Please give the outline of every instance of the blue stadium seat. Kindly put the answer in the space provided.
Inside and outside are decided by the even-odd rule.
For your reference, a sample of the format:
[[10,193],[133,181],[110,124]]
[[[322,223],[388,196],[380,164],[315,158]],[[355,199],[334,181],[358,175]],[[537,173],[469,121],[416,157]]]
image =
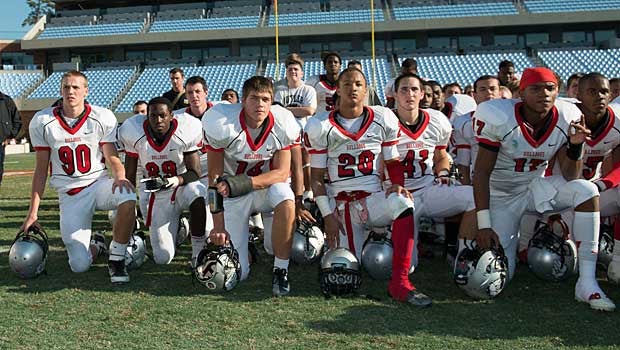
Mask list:
[[512,2],[490,2],[486,3],[467,3],[448,5],[418,6],[408,7],[394,7],[394,20],[412,20],[434,18],[452,18],[459,17],[482,16],[513,15],[517,15],[518,11]]
[[616,77],[620,76],[620,49],[547,49],[538,51],[538,56],[549,68],[553,70],[566,82],[569,76],[576,72],[598,72],[610,78]]
[[[87,77],[89,81],[89,94],[86,99],[92,104],[108,108],[120,94],[129,82],[136,68],[127,68],[92,70],[82,71]],[[61,78],[64,72],[54,72],[28,97],[29,99],[46,98],[60,98],[60,88]]]
[[243,17],[212,18],[200,19],[177,20],[163,21],[155,21],[149,31],[153,33],[160,32],[174,32],[183,31],[206,30],[228,29],[241,28],[252,28],[257,27],[259,18],[258,16],[247,16]]
[[524,3],[525,8],[531,13],[545,13],[564,12],[587,11],[593,11],[616,10],[620,9],[620,0],[599,0],[593,1],[571,0],[525,0]]
[[39,71],[35,72],[22,72],[18,73],[14,72],[4,72],[0,73],[0,91],[14,98],[21,98],[25,94],[27,90],[33,87],[44,75]]
[[[184,72],[185,77],[189,77],[197,75],[203,77],[207,81],[208,87],[208,94],[207,99],[210,101],[219,101],[221,97],[221,93],[228,88],[233,88],[241,94],[241,88],[244,81],[255,74],[256,70],[256,63],[232,63],[230,64],[215,64],[207,66],[189,67],[180,67]],[[171,67],[158,67],[154,68],[146,68],[118,106],[115,112],[131,112],[134,103],[139,100],[149,100],[154,97],[160,96],[165,92],[170,90],[170,83],[168,77],[168,72]]]
[[[367,22],[371,22],[371,11],[368,9],[361,9],[359,10],[348,10],[324,12],[307,12],[302,14],[300,13],[292,13],[280,14],[278,17],[278,26],[314,25],[325,24],[335,24],[350,23]],[[375,9],[374,13],[375,21],[384,21],[383,11],[380,9]],[[269,26],[275,26],[275,16],[272,14],[269,18]]]
[[38,39],[56,39],[74,37],[81,37],[100,36],[126,34],[138,34],[144,27],[144,22],[135,22],[133,23],[98,24],[90,25],[81,25],[57,27],[48,27],[39,35]]

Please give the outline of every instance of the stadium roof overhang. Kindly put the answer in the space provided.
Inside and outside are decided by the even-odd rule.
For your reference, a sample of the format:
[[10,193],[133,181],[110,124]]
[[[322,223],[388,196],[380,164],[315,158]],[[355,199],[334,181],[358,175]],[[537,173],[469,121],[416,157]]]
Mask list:
[[[539,26],[581,24],[585,23],[620,22],[620,10],[613,11],[579,12],[548,14],[524,14],[504,16],[488,16],[453,18],[448,21],[441,19],[432,19],[405,21],[395,21],[375,22],[375,33],[403,32],[475,29],[486,30],[490,28],[525,26]],[[116,46],[121,45],[147,45],[175,43],[225,40],[259,39],[274,37],[274,27],[256,27],[258,28],[166,32],[162,33],[142,33],[138,34],[52,39],[41,40],[37,39],[22,41],[22,48],[26,50],[43,50],[63,48]],[[354,23],[350,24],[332,24],[280,27],[280,37],[300,37],[307,36],[349,34],[370,33],[370,23]]]

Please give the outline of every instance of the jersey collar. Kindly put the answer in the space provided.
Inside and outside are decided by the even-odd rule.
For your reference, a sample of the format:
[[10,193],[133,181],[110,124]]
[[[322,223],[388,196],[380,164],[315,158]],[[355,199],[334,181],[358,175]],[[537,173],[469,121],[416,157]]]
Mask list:
[[589,140],[591,139],[586,139],[586,143],[591,147],[595,146],[597,144],[607,136],[609,132],[612,128],[615,122],[616,117],[612,109],[608,106],[607,109],[608,113],[607,114],[607,124],[605,127],[599,134],[596,138]]
[[63,129],[72,135],[75,135],[83,125],[89,117],[92,110],[89,104],[84,104],[85,109],[83,115],[77,123],[72,127],[69,126],[62,115],[62,107],[60,106],[53,108],[53,114]]
[[519,102],[515,104],[514,109],[516,120],[527,142],[532,146],[536,148],[543,144],[551,134],[556,126],[559,118],[557,109],[555,105],[552,108],[550,112],[552,116],[550,117],[552,118],[545,133],[538,139],[536,139],[531,135],[529,131],[525,125],[525,122],[521,114],[520,109],[523,103],[524,102]]
[[172,130],[169,131],[163,143],[158,145],[152,137],[148,129],[148,120],[145,120],[143,124],[143,128],[145,136],[150,146],[158,152],[162,152],[167,146],[176,130],[178,126],[178,123],[176,119],[172,119],[170,127]]
[[430,122],[430,116],[427,111],[420,109],[420,117],[424,119],[421,121],[419,126],[415,132],[411,131],[408,127],[399,120],[399,126],[400,130],[411,138],[415,140],[417,140],[426,129],[428,125]]
[[335,127],[344,135],[354,140],[354,141],[358,141],[365,133],[374,120],[374,113],[373,109],[366,106],[364,106],[364,110],[367,115],[366,120],[365,120],[357,133],[352,133],[343,128],[337,121],[336,118],[337,110],[330,112],[329,116],[329,120],[331,124]]
[[259,138],[256,144],[250,133],[247,129],[248,129],[245,119],[245,113],[243,108],[239,115],[240,124],[242,129],[246,135],[246,140],[249,146],[252,151],[256,151],[261,148],[264,143],[269,135],[275,123],[275,120],[271,111],[269,113],[266,119],[263,123],[268,123],[265,129],[261,133]]

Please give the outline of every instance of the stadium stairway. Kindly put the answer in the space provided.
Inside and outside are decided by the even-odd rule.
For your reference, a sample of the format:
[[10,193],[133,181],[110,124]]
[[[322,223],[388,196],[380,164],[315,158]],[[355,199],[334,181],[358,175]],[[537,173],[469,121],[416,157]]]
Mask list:
[[115,111],[120,103],[122,102],[125,97],[125,96],[133,86],[141,74],[142,74],[143,68],[139,66],[134,72],[127,83],[120,92],[118,96],[114,99],[109,109],[113,111]]

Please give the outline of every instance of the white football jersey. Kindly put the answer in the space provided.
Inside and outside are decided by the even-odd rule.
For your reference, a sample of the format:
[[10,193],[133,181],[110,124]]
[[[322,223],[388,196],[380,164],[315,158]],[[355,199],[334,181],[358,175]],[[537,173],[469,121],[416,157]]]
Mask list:
[[457,165],[468,166],[473,172],[473,169],[478,150],[478,145],[475,138],[473,125],[474,113],[473,111],[466,114],[461,115],[452,120],[453,128],[453,132],[451,141],[456,151],[456,156],[455,161]]
[[[200,177],[206,177],[208,172],[207,168],[208,164],[207,159],[207,148],[202,141],[199,146],[201,171]],[[214,103],[210,102],[207,102],[207,109],[203,115],[199,117],[195,117],[191,112],[190,108],[188,107],[182,109],[176,110],[174,112],[175,117],[179,115],[184,115],[190,117],[197,118],[200,122],[208,110],[214,106]]]
[[544,127],[545,132],[539,139],[535,139],[528,131],[520,112],[520,108],[523,102],[519,100],[498,99],[485,102],[479,105],[475,114],[474,127],[476,138],[481,147],[485,146],[498,149],[497,161],[490,177],[490,190],[492,196],[509,196],[527,191],[528,186],[534,178],[543,176],[549,162],[554,156],[567,142],[570,122],[579,120],[581,116],[580,110],[573,104],[557,99],[551,111],[551,118],[548,125]]
[[337,88],[336,84],[333,85],[328,82],[325,75],[318,75],[310,77],[305,84],[314,88],[316,93],[317,103],[316,114],[318,114],[326,111],[330,111],[334,110],[334,105],[333,96]]
[[338,122],[337,111],[323,113],[311,118],[305,128],[306,146],[310,154],[327,154],[326,166],[329,177],[331,190],[335,193],[346,191],[358,191],[377,192],[382,190],[380,169],[379,164],[382,157],[387,160],[396,159],[398,155],[397,148],[399,127],[397,118],[391,110],[380,106],[365,107],[365,118],[357,132],[349,132]]
[[245,173],[249,176],[256,176],[270,171],[272,158],[278,150],[287,150],[294,146],[300,146],[301,129],[291,112],[282,107],[276,105],[272,106],[268,117],[264,122],[264,128],[259,131],[256,138],[252,138],[252,133],[246,125],[242,104],[219,104],[210,109],[202,120],[202,125],[206,146],[210,151],[224,152],[224,175],[237,175]]
[[395,95],[394,87],[396,78],[391,78],[386,84],[384,88],[384,94],[387,100],[387,98],[390,98],[395,99],[396,96]]
[[433,163],[435,149],[446,149],[449,142],[452,128],[449,122],[443,113],[430,109],[425,110],[420,110],[421,125],[414,131],[410,130],[405,124],[399,123],[398,145],[397,147],[404,172],[405,182],[405,188],[409,190],[416,190],[430,185],[434,182]]
[[608,118],[607,123],[601,133],[596,137],[586,141],[584,149],[583,165],[582,174],[582,178],[588,180],[594,180],[601,177],[601,168],[604,158],[611,154],[614,149],[620,145],[620,106],[610,106],[608,108]]
[[461,115],[468,114],[476,110],[477,106],[475,100],[471,97],[467,95],[463,94],[454,94],[446,99],[445,103],[446,107],[445,107],[449,112],[449,114],[445,114],[448,119],[452,122]]
[[201,124],[199,120],[193,117],[178,113],[171,121],[170,125],[172,129],[167,135],[166,139],[160,144],[156,143],[148,130],[148,117],[144,115],[136,115],[125,121],[119,129],[118,136],[125,149],[126,156],[137,158],[141,167],[142,173],[145,178],[158,176],[167,177],[176,176],[186,172],[187,170],[184,160],[184,154],[197,151],[202,141]]
[[[274,97],[274,101],[281,103],[285,107],[310,107],[317,108],[317,98],[315,89],[307,84],[303,84],[296,88],[290,88],[285,83],[276,86]],[[307,117],[310,115],[301,115],[296,117]]]
[[102,147],[103,143],[116,143],[117,119],[111,111],[101,107],[85,104],[85,111],[83,116],[73,124],[69,125],[63,116],[61,107],[49,108],[44,109],[35,114],[30,123],[29,130],[32,143],[35,150],[46,150],[50,152],[50,185],[59,191],[65,191],[90,185],[96,180],[107,175]]
[[613,100],[610,102],[610,105],[614,106],[618,108],[620,108],[620,96],[617,97]]

